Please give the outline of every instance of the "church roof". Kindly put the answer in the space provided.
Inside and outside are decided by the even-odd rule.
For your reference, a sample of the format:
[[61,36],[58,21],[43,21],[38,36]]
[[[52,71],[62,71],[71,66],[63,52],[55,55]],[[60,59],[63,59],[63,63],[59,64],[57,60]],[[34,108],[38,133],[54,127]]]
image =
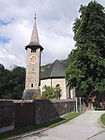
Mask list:
[[58,60],[56,60],[50,67],[45,70],[46,71],[41,74],[41,79],[55,78],[65,78],[64,72],[66,68],[67,67]]
[[39,41],[39,38],[37,28],[36,22],[36,18],[35,16],[34,24],[31,36],[30,43],[25,47],[26,49],[29,48],[41,48],[42,51],[43,49],[44,48],[40,45]]
[[33,30],[31,36],[30,42],[37,42],[39,45],[39,40],[37,28],[36,22],[36,18],[34,21],[34,23]]

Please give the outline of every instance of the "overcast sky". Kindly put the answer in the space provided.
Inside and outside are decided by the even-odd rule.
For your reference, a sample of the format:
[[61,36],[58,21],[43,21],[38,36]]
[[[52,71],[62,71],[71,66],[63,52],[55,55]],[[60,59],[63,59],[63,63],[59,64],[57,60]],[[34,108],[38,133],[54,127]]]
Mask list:
[[[42,53],[42,65],[54,62],[54,60],[58,59],[61,60],[66,59],[71,51],[74,47],[75,46],[75,42],[73,40],[73,32],[72,30],[73,24],[75,20],[79,15],[78,11],[81,4],[85,5],[89,3],[91,1],[89,0],[0,0],[0,63],[4,65],[5,67],[10,69],[11,68],[15,65],[20,66],[24,66],[24,68],[26,64],[25,59],[26,53],[25,46],[29,43],[32,30],[33,26],[34,13],[38,14],[37,15],[37,25],[40,42],[44,49]],[[104,6],[105,6],[105,1],[103,0],[97,0],[97,3],[98,2]]]

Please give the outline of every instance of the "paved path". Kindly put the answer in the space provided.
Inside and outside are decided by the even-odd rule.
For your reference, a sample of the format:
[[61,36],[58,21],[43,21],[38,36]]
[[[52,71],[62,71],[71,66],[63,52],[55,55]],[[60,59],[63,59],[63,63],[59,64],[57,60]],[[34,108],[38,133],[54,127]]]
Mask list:
[[99,117],[100,119],[101,114],[105,113],[105,111],[90,111],[86,112],[79,116],[69,121],[68,122],[58,126],[45,131],[39,133],[34,135],[22,138],[19,140],[105,140],[105,128],[102,128],[98,121]]

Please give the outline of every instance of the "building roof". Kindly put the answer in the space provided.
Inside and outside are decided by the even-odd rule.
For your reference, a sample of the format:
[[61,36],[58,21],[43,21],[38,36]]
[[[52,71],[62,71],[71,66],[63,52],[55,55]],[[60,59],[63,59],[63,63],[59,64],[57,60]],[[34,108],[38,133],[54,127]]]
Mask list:
[[41,74],[41,79],[45,79],[54,78],[65,78],[64,72],[66,68],[67,67],[58,60],[56,60],[50,67],[45,70],[46,71]]
[[39,49],[43,50],[43,48],[40,44],[39,42],[39,38],[37,28],[36,22],[36,18],[35,16],[34,24],[31,36],[30,43],[25,47],[26,49],[29,48],[41,48]]
[[34,21],[34,24],[31,36],[30,43],[33,42],[37,42],[39,45],[39,40],[37,28],[36,22],[36,18]]

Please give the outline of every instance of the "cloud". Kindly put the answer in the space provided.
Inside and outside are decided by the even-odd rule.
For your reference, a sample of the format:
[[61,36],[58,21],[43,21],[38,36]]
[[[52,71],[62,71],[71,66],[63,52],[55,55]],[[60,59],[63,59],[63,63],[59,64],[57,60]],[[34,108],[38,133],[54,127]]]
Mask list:
[[[74,45],[73,36],[73,32],[71,30],[72,26],[72,22],[71,21],[71,25],[69,20],[65,19],[66,20],[59,20],[58,22],[54,21],[49,24],[50,25],[46,27],[43,31],[42,33],[40,29],[39,31],[40,35],[41,44],[43,44],[44,50],[42,54],[42,58],[43,64],[46,64],[49,59],[49,62],[52,62],[52,60],[54,61],[56,59],[66,59],[71,50],[73,49]],[[40,26],[41,28],[43,27],[41,26]],[[43,26],[45,27],[44,24]]]
[[[78,11],[80,4],[85,4],[89,2],[91,0],[76,0],[72,1],[68,0],[28,0],[10,0],[12,1],[4,0],[0,0],[0,36],[1,40],[0,45],[0,63],[4,64],[8,69],[11,65],[14,65],[25,66],[25,54],[26,56],[25,46],[29,43],[32,30],[33,26],[33,18],[35,11],[37,14],[37,22],[40,41],[41,45],[45,48],[42,54],[42,64],[46,64],[52,62],[56,59],[65,59],[73,48],[74,48],[75,43],[73,40],[73,34],[72,27],[75,19],[78,15]],[[102,2],[104,5],[105,3],[100,0],[97,1]]]
[[[10,54],[4,47],[3,49],[0,45],[0,63],[4,65],[5,66],[7,67],[5,68],[11,69],[11,68],[13,65],[24,66],[24,62],[22,57],[22,59],[18,59],[18,57],[13,54]],[[11,64],[12,64],[12,65],[11,66]]]

